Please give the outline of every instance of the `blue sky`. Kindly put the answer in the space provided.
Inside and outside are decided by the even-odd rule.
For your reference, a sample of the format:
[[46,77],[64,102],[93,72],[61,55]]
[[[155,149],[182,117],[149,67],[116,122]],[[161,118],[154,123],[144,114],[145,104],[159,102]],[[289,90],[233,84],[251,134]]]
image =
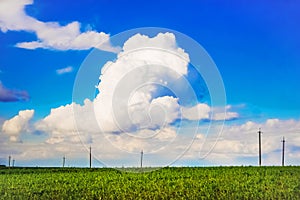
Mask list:
[[[63,27],[73,22],[80,22],[79,29],[80,33],[91,31],[95,33],[104,32],[109,38],[121,32],[140,27],[160,27],[174,30],[183,33],[202,45],[214,61],[222,77],[226,91],[227,103],[230,107],[230,112],[234,112],[237,116],[232,119],[225,120],[224,143],[238,140],[231,137],[227,141],[226,129],[228,133],[233,127],[238,127],[242,130],[256,132],[259,126],[265,127],[270,133],[269,137],[274,138],[280,144],[276,137],[283,137],[282,133],[277,136],[275,130],[284,132],[293,124],[295,129],[290,131],[290,140],[300,141],[299,123],[300,99],[299,87],[300,67],[300,29],[298,25],[300,23],[299,2],[295,1],[232,1],[228,4],[224,1],[185,1],[181,2],[163,1],[153,1],[146,3],[139,1],[112,1],[108,0],[100,1],[49,1],[35,0],[34,2],[28,1],[21,1],[15,4],[20,6],[19,11],[14,4],[9,5],[8,1],[3,1],[0,6],[9,6],[4,10],[8,13],[19,13],[23,10],[26,16],[18,15],[0,14],[0,82],[0,125],[18,115],[19,111],[33,109],[34,114],[19,133],[17,141],[12,141],[3,136],[0,141],[5,144],[0,153],[0,162],[5,162],[8,154],[20,145],[34,144],[36,148],[47,145],[46,140],[52,137],[52,130],[36,129],[37,124],[51,114],[49,110],[72,103],[73,88],[76,75],[85,58],[92,52],[92,45],[81,44],[80,48],[72,43],[62,47],[49,44],[54,40],[52,36],[47,35],[41,36],[51,25],[46,25],[37,28],[33,25],[25,25],[31,20],[21,21],[28,16],[40,22],[55,22],[58,26]],[[249,155],[249,157],[231,157],[233,164],[257,164],[252,151],[241,151]],[[300,156],[299,147],[296,142],[290,145],[290,164],[296,164]],[[25,150],[14,154],[20,164],[26,165],[31,163],[30,158],[24,156],[24,152],[33,148],[21,147]],[[39,48],[15,46],[19,43],[44,40],[49,43]],[[279,148],[275,144],[265,155],[269,165],[277,161],[274,155]],[[210,159],[199,162],[210,165],[227,164],[223,159],[218,163],[212,154]],[[55,158],[45,156],[43,163],[50,165],[59,165],[60,161],[54,162]],[[250,128],[245,130],[246,123],[251,121]],[[76,157],[74,152],[74,159],[82,160],[81,156]],[[113,51],[103,47],[100,51]],[[2,126],[2,135],[7,134]],[[37,132],[40,132],[40,137],[35,137]],[[29,5],[22,7],[22,2]],[[179,163],[184,165],[184,158]],[[64,153],[58,151],[56,155]],[[272,119],[275,125],[270,124]]]

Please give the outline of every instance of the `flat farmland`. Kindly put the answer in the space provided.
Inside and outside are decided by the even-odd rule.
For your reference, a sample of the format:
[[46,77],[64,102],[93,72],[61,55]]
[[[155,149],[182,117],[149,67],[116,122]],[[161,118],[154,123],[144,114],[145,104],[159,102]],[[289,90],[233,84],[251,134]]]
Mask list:
[[[0,168],[0,199],[300,199],[300,167],[286,166],[288,167],[170,167],[157,170],[151,172],[137,173],[123,172],[117,169],[99,168],[88,169],[82,168]],[[141,169],[131,169],[138,171]]]

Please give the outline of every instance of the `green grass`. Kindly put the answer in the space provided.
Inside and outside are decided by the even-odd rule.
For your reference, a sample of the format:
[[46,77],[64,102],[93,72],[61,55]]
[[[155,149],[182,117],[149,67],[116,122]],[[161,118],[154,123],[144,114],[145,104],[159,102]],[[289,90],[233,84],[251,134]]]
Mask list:
[[300,167],[215,167],[195,168],[166,168],[146,173],[129,173],[123,172],[113,169],[99,168],[101,169],[57,168],[14,168],[10,169],[4,168],[0,168],[0,199],[300,199]]

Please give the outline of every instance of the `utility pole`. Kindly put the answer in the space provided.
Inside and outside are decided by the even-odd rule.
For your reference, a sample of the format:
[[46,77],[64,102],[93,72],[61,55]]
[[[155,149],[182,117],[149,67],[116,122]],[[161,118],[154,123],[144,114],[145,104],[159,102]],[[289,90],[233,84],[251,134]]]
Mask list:
[[91,169],[92,167],[92,154],[91,145],[89,149],[90,150],[89,153],[89,163]]
[[141,155],[140,166],[142,172],[143,162],[143,150],[141,150]]
[[64,155],[63,157],[63,167],[64,169],[65,163],[66,157]]
[[260,127],[258,132],[259,136],[259,166],[261,166],[261,136],[262,132]]
[[282,166],[284,166],[284,156],[285,152],[284,154],[285,148],[285,141],[286,143],[284,136],[282,142],[281,140],[282,144]]
[[11,156],[9,154],[9,161],[8,164],[10,168],[11,165]]

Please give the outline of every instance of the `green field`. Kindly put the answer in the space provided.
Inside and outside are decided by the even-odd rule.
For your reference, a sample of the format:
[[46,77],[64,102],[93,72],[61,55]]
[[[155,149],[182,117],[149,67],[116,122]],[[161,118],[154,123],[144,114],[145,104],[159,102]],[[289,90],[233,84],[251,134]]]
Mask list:
[[100,168],[96,169],[64,168],[4,168],[0,169],[0,198],[3,199],[300,199],[300,167],[212,167],[198,168],[195,167],[191,168],[166,168],[146,173],[128,173],[113,169]]

